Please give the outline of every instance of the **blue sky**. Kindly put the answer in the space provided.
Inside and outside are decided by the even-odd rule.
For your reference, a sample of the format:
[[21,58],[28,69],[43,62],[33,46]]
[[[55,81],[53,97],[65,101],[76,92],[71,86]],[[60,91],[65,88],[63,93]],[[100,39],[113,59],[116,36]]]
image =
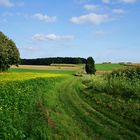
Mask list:
[[125,61],[126,62],[140,62],[140,0],[41,0],[37,1],[33,0],[0,0],[0,30],[13,40],[16,44],[20,51],[21,57],[22,58],[54,57],[61,56],[65,57],[69,56],[76,57],[84,57],[93,56],[96,62],[102,62],[106,61],[119,62]]

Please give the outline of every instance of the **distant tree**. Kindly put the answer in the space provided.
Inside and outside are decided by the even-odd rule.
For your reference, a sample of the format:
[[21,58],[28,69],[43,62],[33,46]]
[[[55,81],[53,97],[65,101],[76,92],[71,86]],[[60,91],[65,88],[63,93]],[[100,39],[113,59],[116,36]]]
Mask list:
[[88,75],[89,74],[95,74],[96,71],[95,66],[95,62],[93,58],[92,57],[88,57],[86,61],[85,69]]
[[8,70],[8,68],[12,65],[14,65],[18,66],[20,58],[20,55],[18,50],[14,42],[1,32],[0,33],[0,72],[2,72]]

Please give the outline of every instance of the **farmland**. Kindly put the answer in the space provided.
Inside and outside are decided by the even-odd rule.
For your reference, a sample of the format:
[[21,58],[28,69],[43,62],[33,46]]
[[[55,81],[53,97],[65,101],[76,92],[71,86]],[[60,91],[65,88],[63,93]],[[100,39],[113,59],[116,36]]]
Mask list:
[[[140,139],[140,101],[140,79],[134,76],[133,79],[128,79],[124,77],[115,77],[115,78],[103,76],[99,76],[83,75],[83,77],[74,77],[72,74],[83,71],[83,66],[75,66],[80,68],[78,69],[72,69],[73,65],[67,70],[62,68],[67,66],[54,66],[53,64],[54,69],[40,68],[22,68],[24,67],[16,68],[11,68],[8,72],[0,74],[0,124],[1,131],[0,132],[0,139],[7,140],[16,140],[20,139],[37,140],[60,140],[67,139],[71,140],[75,139],[80,140],[107,140],[130,139],[135,140]],[[102,71],[111,71],[115,69],[121,68],[124,66],[115,64],[106,66],[108,65],[96,64],[97,72]],[[61,70],[56,68],[61,67]]]
[[140,140],[140,47],[140,33],[139,29],[140,23],[138,16],[140,12],[140,0],[48,0],[0,0],[0,140]]
[[98,72],[98,70],[101,71],[111,71],[115,69],[119,69],[125,67],[124,65],[116,64],[96,64],[96,68]]

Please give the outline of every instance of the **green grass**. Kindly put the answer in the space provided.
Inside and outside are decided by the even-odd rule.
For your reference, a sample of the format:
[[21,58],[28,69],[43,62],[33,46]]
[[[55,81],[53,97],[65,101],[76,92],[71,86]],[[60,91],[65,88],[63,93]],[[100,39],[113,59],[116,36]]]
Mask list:
[[[109,127],[115,127],[118,135],[125,139],[139,139],[140,137],[139,132],[140,134],[140,110],[139,112],[140,106],[139,108],[140,94],[139,96],[140,89],[139,84],[140,86],[140,80],[136,79],[135,80],[135,85],[134,83],[133,85],[134,81],[129,81],[125,79],[119,78],[112,79],[111,81],[107,81],[105,80],[101,77],[94,77],[93,79],[89,78],[84,80],[83,82],[86,87],[82,90],[80,95],[82,99],[90,105],[96,110],[117,124],[113,124]],[[114,132],[114,128],[112,128],[112,135]],[[114,140],[116,136],[114,134]],[[106,126],[109,125],[108,123]]]
[[77,72],[72,70],[71,71],[67,70],[46,70],[32,69],[27,69],[17,68],[19,69],[15,68],[11,68],[7,71],[10,72],[16,72],[20,73],[25,72],[40,73],[44,73],[57,74],[73,74]]
[[[71,75],[67,76],[51,78],[39,78],[27,80],[6,82],[0,83],[0,139],[5,140],[16,140],[20,139],[35,140],[94,140],[122,140],[120,139],[136,140],[140,139],[140,129],[139,125],[140,119],[139,114],[140,116],[140,106],[139,102],[140,98],[139,94],[140,90],[140,83],[139,79],[135,79],[135,85],[133,81],[127,81],[124,79],[117,79],[110,81],[108,81],[101,76],[93,76],[75,77]],[[64,71],[37,70],[19,69],[10,69],[11,73],[19,72],[19,75],[24,74],[24,72],[41,73],[51,73],[68,74],[72,74],[72,72]]]
[[125,66],[118,64],[96,64],[96,70],[99,71],[111,71],[117,69],[123,68]]

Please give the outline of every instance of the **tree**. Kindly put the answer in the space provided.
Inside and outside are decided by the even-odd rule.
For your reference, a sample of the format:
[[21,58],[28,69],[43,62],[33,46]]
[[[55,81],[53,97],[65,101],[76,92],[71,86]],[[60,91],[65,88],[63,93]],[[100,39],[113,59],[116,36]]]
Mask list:
[[18,66],[20,60],[20,56],[19,51],[16,46],[14,42],[1,32],[0,33],[0,72],[2,72],[8,70],[8,69],[11,65],[15,65]]
[[95,74],[96,71],[95,66],[95,62],[93,58],[92,57],[88,57],[86,61],[85,69],[88,75],[89,74]]

